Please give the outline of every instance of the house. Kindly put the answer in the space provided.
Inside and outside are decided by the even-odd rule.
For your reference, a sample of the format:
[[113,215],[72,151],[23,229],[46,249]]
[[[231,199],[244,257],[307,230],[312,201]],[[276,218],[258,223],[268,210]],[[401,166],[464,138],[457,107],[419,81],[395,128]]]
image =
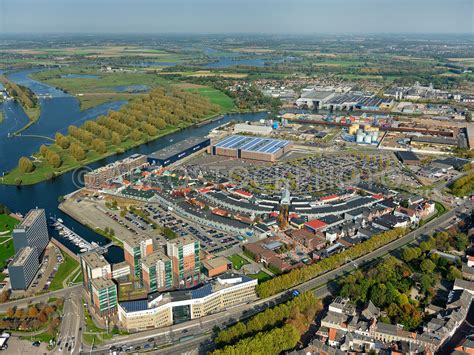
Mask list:
[[326,240],[322,232],[313,233],[305,229],[299,230],[290,230],[285,233],[296,242],[309,249],[312,251],[315,250],[320,250],[326,246]]
[[409,223],[409,217],[390,215],[385,215],[383,216],[378,218],[373,221],[373,225],[378,228],[385,230],[388,230],[400,227],[407,227]]
[[455,279],[453,290],[465,290],[468,292],[472,295],[474,295],[474,281],[470,281],[459,279]]
[[306,222],[307,221],[303,218],[299,217],[294,217],[290,219],[290,225],[297,229],[302,229],[304,226]]
[[463,265],[462,268],[462,273],[463,279],[470,281],[474,281],[474,267],[470,267],[466,265]]
[[314,220],[309,221],[304,224],[305,228],[313,232],[316,232],[321,230],[327,226],[327,224],[322,221],[318,219],[314,219]]
[[398,207],[394,212],[394,216],[404,216],[409,218],[410,219],[410,223],[414,223],[418,220],[417,217],[416,212],[414,209],[402,207]]
[[368,304],[367,305],[364,309],[361,314],[368,320],[370,320],[378,318],[380,315],[380,309],[373,304],[372,301],[369,300]]

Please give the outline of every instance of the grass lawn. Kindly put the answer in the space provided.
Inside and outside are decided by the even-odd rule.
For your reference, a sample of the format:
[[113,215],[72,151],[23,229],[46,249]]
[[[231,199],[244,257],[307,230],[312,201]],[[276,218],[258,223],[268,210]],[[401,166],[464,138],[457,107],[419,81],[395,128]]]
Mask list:
[[20,336],[20,339],[25,340],[32,341],[30,342],[40,341],[38,342],[49,344],[50,340],[54,339],[55,337],[51,335],[46,332],[33,336]]
[[233,268],[236,270],[240,270],[244,265],[249,264],[249,262],[238,254],[234,254],[228,257],[227,257],[232,263]]
[[58,290],[63,288],[63,280],[68,277],[79,264],[78,262],[68,255],[63,253],[64,262],[60,264],[59,268],[54,277],[52,281],[50,286],[49,291],[53,291]]
[[221,108],[223,113],[233,111],[235,108],[234,104],[231,98],[220,91],[216,89],[208,87],[201,88],[190,88],[185,90],[198,93],[201,95],[208,98],[211,102],[211,103],[219,105]]
[[[11,232],[16,224],[20,223],[19,222],[18,220],[14,218],[4,214],[0,214],[0,233],[3,232],[7,231]],[[1,239],[0,241],[1,243]]]
[[246,275],[252,278],[260,280],[259,281],[259,283],[261,283],[271,279],[272,277],[268,274],[263,271],[260,271],[256,274],[252,274]]
[[[6,265],[6,261],[14,255],[15,253],[12,239],[9,240],[9,241],[1,245],[0,246],[0,267],[4,267]],[[4,240],[4,238],[0,238],[0,241]]]

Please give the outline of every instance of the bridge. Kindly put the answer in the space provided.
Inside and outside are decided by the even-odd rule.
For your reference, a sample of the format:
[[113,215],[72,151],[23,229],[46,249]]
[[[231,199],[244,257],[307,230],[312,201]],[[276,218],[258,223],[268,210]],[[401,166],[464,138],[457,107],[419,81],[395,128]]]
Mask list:
[[50,137],[39,135],[35,135],[27,134],[29,135],[18,133],[18,134],[8,135],[11,137],[15,137],[13,136],[19,137],[36,138],[44,139],[49,140],[53,142],[56,140]]

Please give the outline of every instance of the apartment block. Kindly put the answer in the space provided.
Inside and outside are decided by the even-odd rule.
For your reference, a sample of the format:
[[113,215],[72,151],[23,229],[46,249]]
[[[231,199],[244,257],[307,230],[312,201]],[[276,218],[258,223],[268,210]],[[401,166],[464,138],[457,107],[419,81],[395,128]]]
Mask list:
[[36,247],[28,247],[21,248],[16,254],[14,258],[8,267],[10,277],[11,287],[14,290],[26,290],[29,286],[34,278],[39,269],[38,251]]
[[171,258],[173,270],[173,282],[175,287],[190,287],[199,283],[200,279],[200,269],[201,265],[200,260],[200,245],[199,241],[190,236],[185,236],[167,242],[166,248],[168,257]]
[[137,235],[124,240],[124,254],[125,260],[130,266],[136,277],[142,279],[141,270],[141,259],[153,253],[153,242],[151,238],[145,235]]
[[154,292],[172,288],[173,286],[173,276],[172,263],[170,258],[160,251],[156,251],[141,260],[141,268],[143,285],[147,288],[148,292]]
[[49,243],[48,229],[47,226],[45,210],[36,208],[29,211],[23,220],[13,231],[13,240],[16,253],[22,248],[29,246],[38,248],[38,258]]
[[103,278],[96,278],[91,280],[91,303],[98,315],[102,316],[101,317],[114,314],[117,310],[117,305],[118,301],[116,284],[111,280]]

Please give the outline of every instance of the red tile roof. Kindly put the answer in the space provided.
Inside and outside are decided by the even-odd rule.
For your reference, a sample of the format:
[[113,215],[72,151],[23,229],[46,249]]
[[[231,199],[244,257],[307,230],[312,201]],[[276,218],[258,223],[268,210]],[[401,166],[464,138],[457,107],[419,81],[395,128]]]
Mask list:
[[316,219],[314,220],[312,220],[305,223],[305,226],[311,227],[309,228],[316,230],[325,227],[327,224],[320,220]]

